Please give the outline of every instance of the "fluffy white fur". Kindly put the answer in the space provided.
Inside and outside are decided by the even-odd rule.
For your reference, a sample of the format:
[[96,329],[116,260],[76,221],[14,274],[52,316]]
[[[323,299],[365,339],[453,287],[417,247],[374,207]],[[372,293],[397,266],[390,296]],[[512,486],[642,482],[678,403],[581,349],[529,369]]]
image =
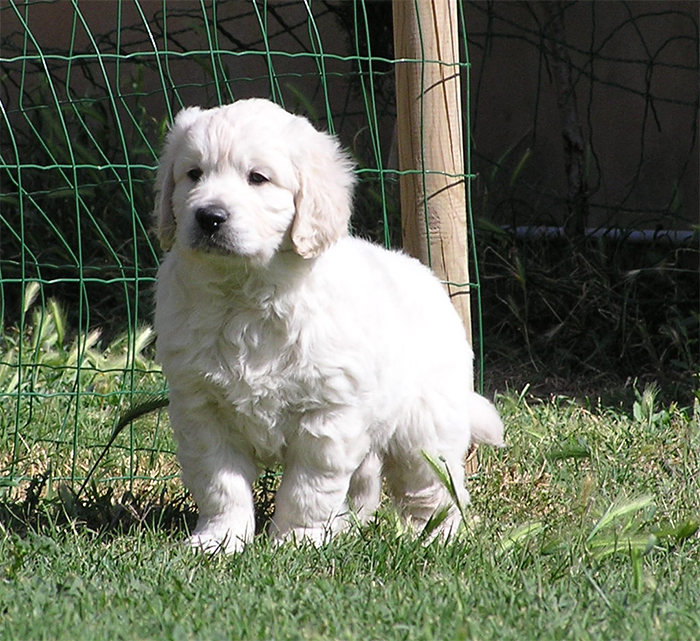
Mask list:
[[[261,467],[281,462],[285,473],[277,495],[271,535],[282,540],[291,537],[322,541],[345,525],[351,511],[366,520],[380,501],[381,475],[403,514],[420,528],[440,506],[451,503],[447,492],[423,458],[422,451],[445,460],[465,502],[463,458],[472,441],[502,444],[502,423],[490,402],[472,392],[472,354],[460,321],[439,281],[420,262],[348,235],[353,179],[351,163],[333,138],[267,100],[254,99],[208,110],[189,108],[179,113],[167,139],[157,176],[156,222],[161,245],[167,252],[158,275],[156,315],[157,352],[170,385],[170,412],[185,484],[192,493],[201,514],[190,544],[209,550],[239,550],[255,532],[251,486]],[[459,517],[454,509],[442,527],[448,533]]]

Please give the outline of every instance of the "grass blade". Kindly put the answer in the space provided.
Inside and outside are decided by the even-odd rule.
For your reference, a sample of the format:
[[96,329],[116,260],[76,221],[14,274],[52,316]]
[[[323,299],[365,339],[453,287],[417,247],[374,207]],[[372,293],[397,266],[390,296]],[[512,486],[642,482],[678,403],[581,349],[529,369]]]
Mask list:
[[544,530],[544,524],[540,521],[533,521],[514,528],[505,534],[500,541],[500,547],[502,552],[507,552],[516,545],[524,543],[531,539]]
[[116,439],[126,426],[132,422],[150,413],[161,409],[168,406],[169,402],[169,398],[166,392],[154,394],[145,401],[129,408],[119,419],[113,430],[109,440],[98,457],[86,476],[76,496],[80,496],[93,474]]
[[607,527],[620,518],[639,511],[653,504],[653,496],[649,495],[643,495],[624,502],[620,501],[612,503],[593,528],[585,542],[588,543],[602,530]]

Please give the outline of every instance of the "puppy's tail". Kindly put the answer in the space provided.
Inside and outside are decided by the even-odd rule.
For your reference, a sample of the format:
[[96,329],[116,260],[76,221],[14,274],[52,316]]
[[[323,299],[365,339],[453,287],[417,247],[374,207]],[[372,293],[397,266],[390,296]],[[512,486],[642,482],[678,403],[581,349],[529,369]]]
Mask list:
[[481,443],[501,447],[505,445],[503,433],[504,427],[500,417],[495,407],[485,397],[473,392],[470,395],[470,409],[471,437],[473,443]]

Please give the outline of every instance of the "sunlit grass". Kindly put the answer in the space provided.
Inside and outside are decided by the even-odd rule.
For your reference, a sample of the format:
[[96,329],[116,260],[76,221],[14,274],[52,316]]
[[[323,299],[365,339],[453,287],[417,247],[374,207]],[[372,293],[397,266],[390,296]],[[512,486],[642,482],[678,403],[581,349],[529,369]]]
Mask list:
[[[24,330],[3,338],[2,469],[21,481],[7,485],[0,506],[0,640],[42,639],[455,639],[700,639],[700,473],[700,406],[660,405],[655,386],[637,390],[629,406],[607,406],[596,400],[583,402],[561,397],[537,400],[524,391],[496,397],[506,425],[506,449],[479,448],[479,470],[467,480],[473,504],[462,507],[465,527],[448,542],[408,530],[387,502],[368,526],[357,525],[324,547],[272,545],[262,532],[245,552],[229,557],[194,554],[182,544],[196,517],[194,505],[179,483],[169,426],[158,411],[143,417],[117,437],[80,495],[77,490],[105,447],[122,412],[164,390],[163,378],[149,355],[150,330],[146,327],[104,344],[91,333],[69,336],[59,307],[48,303],[39,316],[29,304]],[[279,477],[271,472],[255,487],[260,523],[271,513]],[[449,488],[451,481],[438,459],[430,462]]]

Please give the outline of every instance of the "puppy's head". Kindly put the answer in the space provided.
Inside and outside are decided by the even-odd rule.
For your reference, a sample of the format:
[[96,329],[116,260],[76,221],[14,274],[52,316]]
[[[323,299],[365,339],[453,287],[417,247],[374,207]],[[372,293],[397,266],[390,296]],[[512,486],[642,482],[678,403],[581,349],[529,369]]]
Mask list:
[[178,114],[167,137],[156,178],[155,219],[160,243],[166,251],[177,245],[184,248],[246,258],[257,264],[266,264],[279,251],[292,250],[305,259],[316,256],[347,233],[351,209],[353,180],[352,165],[334,138],[317,130],[305,119],[291,114],[267,100],[251,99],[207,110],[188,108]]

